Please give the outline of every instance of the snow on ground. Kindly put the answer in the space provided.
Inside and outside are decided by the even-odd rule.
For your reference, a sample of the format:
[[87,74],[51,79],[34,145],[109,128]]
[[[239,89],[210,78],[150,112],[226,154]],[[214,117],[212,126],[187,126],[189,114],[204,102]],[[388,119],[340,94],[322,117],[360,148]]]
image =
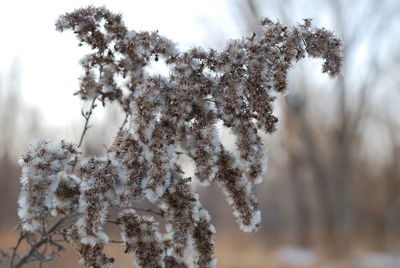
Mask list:
[[395,254],[387,253],[370,253],[364,256],[361,256],[353,260],[353,266],[351,267],[358,268],[400,268],[400,255],[399,253]]
[[316,251],[310,249],[292,246],[288,246],[278,250],[275,255],[276,257],[276,265],[273,267],[294,267],[292,268],[326,267],[367,268],[400,268],[400,252],[365,252],[361,255],[339,260],[322,261],[319,257]]
[[294,267],[309,267],[314,265],[317,261],[317,257],[316,253],[312,250],[303,248],[295,247],[287,247],[280,249],[277,253],[278,261],[279,265]]

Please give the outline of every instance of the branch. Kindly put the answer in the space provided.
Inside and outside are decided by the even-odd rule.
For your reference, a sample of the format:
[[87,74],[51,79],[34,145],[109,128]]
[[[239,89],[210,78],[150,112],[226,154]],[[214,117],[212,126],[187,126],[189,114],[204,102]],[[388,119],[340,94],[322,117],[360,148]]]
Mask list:
[[[66,218],[62,218],[55,222],[49,230],[38,240],[33,244],[27,253],[23,256],[21,258],[15,266],[13,266],[14,259],[12,258],[10,266],[10,268],[19,268],[21,267],[28,262],[30,257],[35,254],[36,250],[40,248],[44,243],[48,242],[48,241],[55,232],[60,225],[63,224],[67,217]],[[21,242],[23,238],[23,236],[21,236],[15,248],[15,253],[17,247]],[[13,257],[17,255],[13,254]]]
[[128,120],[129,114],[130,113],[126,113],[125,119],[124,120],[121,126],[120,127],[118,132],[121,132],[126,124]]
[[161,217],[164,217],[164,212],[162,211],[158,211],[148,208],[143,208],[133,207],[131,208],[138,211],[142,211],[143,212],[155,214]]
[[[150,213],[154,214],[158,216],[163,217],[165,216],[165,213],[161,210],[159,211],[148,208],[132,207],[125,207],[125,208],[113,205],[110,206],[120,211],[120,210],[125,209],[132,209],[143,212]],[[112,223],[118,225],[119,223],[119,222],[111,220],[107,220],[107,222]]]
[[117,240],[109,240],[109,243],[116,243],[121,244],[125,242],[118,240]]
[[10,267],[12,268],[13,266],[14,260],[17,255],[17,251],[22,241],[25,237],[24,233],[22,232],[21,231],[20,236],[15,247],[11,248],[13,249],[11,260],[10,263]]
[[[90,108],[88,112],[84,113],[82,108],[81,115],[85,118],[85,122],[84,126],[80,139],[78,146],[78,148],[80,148],[82,144],[84,137],[87,131],[90,127],[88,124],[94,109],[96,107],[95,102],[97,98],[98,97],[94,97],[91,103],[91,104]],[[77,162],[78,158],[76,155],[74,160],[71,173],[75,173],[74,172]]]
[[92,101],[91,104],[89,111],[85,113],[84,114],[82,109],[82,115],[85,119],[85,123],[84,126],[80,139],[78,146],[78,148],[80,148],[82,144],[84,137],[87,131],[90,127],[88,124],[94,108],[96,107],[95,102],[97,98],[96,96]]

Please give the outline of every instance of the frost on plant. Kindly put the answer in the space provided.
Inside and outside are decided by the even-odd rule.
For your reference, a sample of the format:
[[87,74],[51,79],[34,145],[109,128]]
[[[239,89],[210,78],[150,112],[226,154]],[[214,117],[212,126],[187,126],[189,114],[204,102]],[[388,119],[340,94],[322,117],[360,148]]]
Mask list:
[[[73,160],[73,156],[78,153],[77,149],[74,145],[63,142],[58,146],[48,141],[40,141],[30,146],[28,151],[20,161],[22,168],[22,172],[20,180],[22,186],[20,196],[18,201],[19,207],[18,215],[19,215],[23,229],[30,231],[36,231],[40,226],[42,221],[48,217],[50,212],[54,209],[60,209],[60,205],[63,206],[66,202],[59,202],[62,195],[62,188],[67,187],[73,187],[73,179],[68,179],[66,172]],[[66,209],[72,208],[74,204],[70,203]],[[70,201],[69,198],[65,201]]]
[[[81,45],[88,45],[93,53],[84,56],[81,62],[84,71],[77,94],[84,100],[92,101],[91,111],[83,115],[88,122],[96,101],[101,101],[104,106],[113,101],[119,103],[129,119],[129,128],[121,127],[107,153],[101,157],[82,157],[78,146],[62,142],[58,145],[47,141],[41,141],[31,146],[22,159],[21,193],[19,200],[19,214],[23,229],[32,232],[47,228],[47,223],[61,219],[64,240],[75,246],[83,263],[88,267],[102,267],[111,265],[114,260],[103,252],[104,246],[113,241],[105,232],[104,225],[108,222],[118,225],[121,231],[121,243],[125,252],[132,254],[135,264],[142,267],[187,267],[193,265],[200,267],[215,267],[215,230],[208,213],[200,203],[192,184],[207,186],[214,184],[221,186],[241,230],[248,232],[256,231],[260,227],[261,217],[253,185],[261,183],[267,169],[267,162],[259,132],[274,133],[278,119],[273,115],[273,103],[277,92],[284,92],[287,87],[287,73],[293,63],[307,56],[324,58],[322,71],[332,76],[337,75],[341,64],[340,41],[329,31],[312,27],[310,19],[292,28],[266,19],[262,21],[263,30],[261,35],[230,41],[222,51],[194,48],[187,51],[179,51],[173,42],[155,32],[134,32],[125,27],[121,17],[104,8],[88,7],[61,16],[56,23],[57,31],[74,31]],[[229,128],[236,137],[237,152],[229,152],[220,142],[217,127],[218,122]],[[194,178],[185,177],[175,156],[186,153],[195,163]],[[145,68],[153,61],[162,61],[171,69],[168,76],[150,75]],[[162,217],[168,222],[163,234],[156,217]],[[145,200],[151,202],[158,210],[142,209]],[[153,216],[141,215],[136,211],[153,213]],[[118,212],[118,218],[112,219],[113,212]]]

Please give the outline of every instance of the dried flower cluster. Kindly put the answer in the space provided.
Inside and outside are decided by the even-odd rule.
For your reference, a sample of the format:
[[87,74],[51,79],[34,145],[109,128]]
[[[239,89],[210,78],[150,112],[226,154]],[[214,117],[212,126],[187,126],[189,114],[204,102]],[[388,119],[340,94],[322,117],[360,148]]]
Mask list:
[[[114,261],[103,253],[103,249],[110,240],[104,230],[105,223],[110,220],[110,208],[119,211],[119,217],[113,222],[120,226],[124,252],[133,254],[135,263],[141,267],[187,267],[190,263],[186,256],[192,256],[191,262],[199,267],[216,267],[214,241],[215,229],[211,223],[209,214],[201,205],[192,185],[199,183],[205,186],[215,182],[222,188],[242,231],[256,231],[260,226],[261,217],[253,190],[254,185],[261,182],[266,171],[267,162],[258,131],[273,132],[278,119],[273,115],[273,104],[276,92],[284,92],[287,86],[286,75],[292,63],[307,56],[324,58],[323,71],[334,77],[341,66],[340,43],[329,30],[312,28],[310,20],[305,20],[303,24],[290,28],[266,19],[262,21],[263,29],[262,35],[230,41],[222,52],[197,48],[182,52],[178,51],[174,43],[156,33],[128,31],[124,25],[120,15],[116,15],[104,8],[88,7],[61,16],[55,25],[59,31],[72,30],[82,44],[88,45],[94,51],[81,60],[85,71],[77,94],[84,100],[101,100],[104,105],[109,102],[118,102],[130,119],[130,127],[118,132],[113,143],[103,157],[82,158],[78,147],[64,142],[58,145],[41,141],[32,146],[21,161],[23,169],[21,179],[22,187],[19,203],[19,212],[24,230],[35,232],[50,218],[75,215],[65,234],[66,240],[75,245],[86,267],[105,267]],[[140,215],[133,209],[146,199],[160,209],[160,215],[167,220],[166,233],[162,235],[155,218]],[[219,139],[217,126],[219,122],[231,129],[236,138],[237,153],[227,151]],[[195,178],[186,178],[177,161],[177,154],[185,153],[195,162]],[[170,67],[170,74],[166,77],[148,75],[145,68],[153,61],[162,61]]]

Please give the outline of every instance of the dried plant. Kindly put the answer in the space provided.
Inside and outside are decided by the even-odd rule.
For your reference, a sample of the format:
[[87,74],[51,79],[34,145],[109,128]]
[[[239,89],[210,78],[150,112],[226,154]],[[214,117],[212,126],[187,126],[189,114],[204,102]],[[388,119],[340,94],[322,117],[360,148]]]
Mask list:
[[[108,267],[114,260],[103,252],[104,247],[111,242],[121,243],[125,253],[133,253],[135,263],[140,267],[215,267],[215,229],[206,210],[200,204],[194,185],[206,186],[215,183],[221,187],[234,211],[239,227],[246,232],[256,231],[260,226],[261,217],[253,190],[254,185],[261,182],[265,174],[267,162],[258,131],[273,133],[278,120],[273,114],[273,103],[277,92],[284,92],[287,87],[287,72],[293,63],[307,56],[324,58],[323,71],[332,76],[338,74],[341,63],[340,42],[329,30],[312,28],[311,19],[291,28],[267,19],[262,20],[263,31],[261,35],[230,41],[222,52],[196,48],[181,53],[174,43],[155,32],[138,32],[126,30],[120,15],[113,14],[105,8],[87,7],[61,16],[55,25],[58,31],[73,30],[82,45],[88,45],[94,52],[85,56],[81,61],[84,73],[80,80],[80,90],[75,93],[83,99],[91,101],[90,111],[83,112],[85,124],[78,146],[63,141],[59,144],[48,141],[40,141],[32,145],[20,161],[22,168],[19,208],[20,224],[23,230],[12,255],[11,267],[19,267],[31,261],[45,262],[52,259],[62,248],[61,243],[67,242],[75,246],[84,265],[88,267]],[[111,102],[119,103],[130,122],[128,128],[123,125],[103,157],[83,157],[80,149],[91,115],[99,100],[104,106]],[[219,122],[231,129],[236,137],[237,152],[227,152],[219,139],[217,126]],[[185,153],[195,162],[195,177],[185,178],[178,161],[178,155]],[[169,68],[170,76],[150,75],[145,69],[153,61],[163,61]],[[121,240],[111,240],[103,230],[106,222],[118,225],[121,230]],[[18,256],[18,246],[25,239],[31,246],[23,256]],[[168,222],[163,235],[154,216],[163,218]],[[158,210],[142,207],[145,200],[150,201]],[[113,210],[120,215],[113,219]]]

